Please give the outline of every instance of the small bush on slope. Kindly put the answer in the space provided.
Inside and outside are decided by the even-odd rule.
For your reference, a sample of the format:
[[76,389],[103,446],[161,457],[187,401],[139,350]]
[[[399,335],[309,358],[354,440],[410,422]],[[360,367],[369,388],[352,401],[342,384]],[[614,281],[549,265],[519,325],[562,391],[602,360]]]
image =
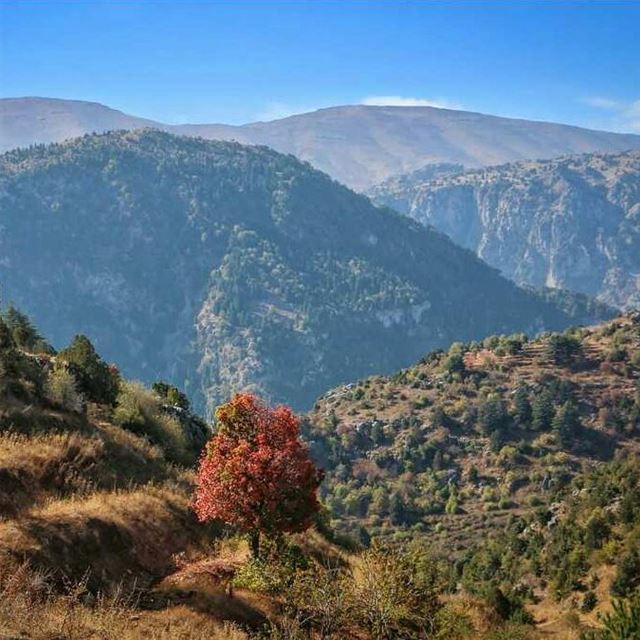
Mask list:
[[97,353],[91,342],[86,336],[79,335],[74,338],[69,346],[57,355],[57,361],[66,365],[74,376],[77,382],[79,390],[91,401],[102,404],[111,405],[115,403],[118,391],[119,376],[116,370],[105,363]]
[[44,390],[45,396],[52,402],[59,405],[64,409],[78,413],[82,412],[84,408],[84,398],[78,390],[78,386],[75,377],[64,367],[59,367],[51,370],[48,375],[45,383]]
[[154,443],[160,446],[169,460],[179,463],[188,463],[194,459],[189,449],[188,440],[180,423],[174,418],[163,413],[158,397],[138,382],[122,382],[117,398],[117,403],[114,413],[116,423],[138,435],[146,436]]
[[640,637],[640,594],[636,594],[631,600],[627,601],[618,600],[613,603],[613,611],[605,615],[602,620],[604,628],[599,631],[593,631],[582,636],[581,640],[635,640]]

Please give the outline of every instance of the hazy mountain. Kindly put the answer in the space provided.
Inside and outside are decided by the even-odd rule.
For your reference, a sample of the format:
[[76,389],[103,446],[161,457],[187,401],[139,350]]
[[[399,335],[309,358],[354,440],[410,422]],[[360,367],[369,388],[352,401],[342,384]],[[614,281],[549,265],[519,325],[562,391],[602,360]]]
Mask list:
[[0,279],[3,297],[25,308],[56,345],[65,345],[76,331],[91,336],[104,356],[121,364],[127,375],[148,380],[168,378],[211,405],[235,389],[254,388],[270,398],[306,407],[325,389],[346,380],[407,365],[430,348],[491,333],[559,327],[594,316],[580,299],[547,300],[517,287],[444,236],[391,211],[374,207],[367,198],[356,194],[300,161],[267,148],[192,139],[150,130],[87,136],[65,144],[10,152],[0,158]]
[[43,98],[0,98],[0,151],[43,143],[57,142],[94,132],[98,133],[113,130],[128,130],[149,127],[163,127],[159,122],[131,116],[97,103],[75,100],[66,100]]
[[424,180],[419,176],[390,180],[369,191],[374,201],[391,206],[446,233],[457,243],[473,250],[484,260],[518,282],[538,286],[561,287],[595,296],[613,306],[640,307],[640,152],[630,152],[616,155],[589,154],[546,161],[517,163]]
[[470,168],[520,160],[557,157],[564,154],[600,151],[623,151],[640,147],[640,136],[589,130],[565,125],[505,118],[462,111],[423,107],[342,106],[323,109],[270,122],[260,122],[237,126],[218,124],[170,125],[132,117],[94,103],[38,98],[18,98],[0,100],[0,130],[1,150],[43,142],[59,141],[85,133],[150,126],[173,132],[213,139],[235,140],[246,144],[263,144],[285,153],[292,153],[354,189],[363,190],[393,175],[410,172],[430,163],[460,163]]

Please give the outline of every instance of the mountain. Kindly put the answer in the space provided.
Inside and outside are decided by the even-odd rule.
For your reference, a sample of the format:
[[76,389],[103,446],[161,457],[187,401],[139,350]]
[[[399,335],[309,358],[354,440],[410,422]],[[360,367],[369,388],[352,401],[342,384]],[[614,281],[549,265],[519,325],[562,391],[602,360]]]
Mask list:
[[0,98],[0,151],[37,144],[57,142],[95,132],[97,133],[112,130],[130,130],[148,127],[161,128],[160,124],[151,120],[131,116],[97,103],[77,100],[66,100],[42,98]]
[[180,134],[269,146],[283,153],[291,153],[356,190],[364,190],[394,175],[410,172],[432,163],[454,163],[477,167],[528,159],[549,158],[574,153],[623,151],[640,148],[640,136],[590,130],[572,126],[499,117],[470,112],[429,107],[337,106],[267,122],[258,122],[237,126],[218,124],[197,124],[171,125],[133,117],[95,103],[44,98],[13,98],[0,100],[0,150],[59,141],[82,134],[117,129],[152,127]]
[[328,472],[324,487],[326,500],[344,529],[356,533],[363,524],[372,536],[429,535],[431,543],[450,557],[458,556],[503,527],[512,515],[522,515],[550,499],[577,474],[617,458],[640,453],[640,314],[631,314],[601,325],[549,334],[529,340],[526,335],[490,336],[479,342],[454,344],[447,352],[433,352],[414,365],[389,376],[374,376],[335,388],[320,397],[308,416],[307,435],[315,455]]
[[559,287],[588,294],[616,307],[631,308],[640,307],[640,152],[629,152],[620,154],[586,154],[544,161],[522,162],[424,179],[418,174],[389,180],[368,191],[374,202],[392,207],[447,234],[458,244],[470,249],[509,278],[535,286]]
[[[208,427],[192,413],[181,391],[162,384],[150,389],[124,379],[92,349],[53,351],[26,315],[11,307],[0,312],[0,632],[7,639],[244,640],[323,637],[350,640],[427,637],[442,640],[529,640],[544,638],[595,640],[638,638],[638,528],[640,524],[640,463],[637,434],[640,399],[634,385],[640,372],[640,324],[637,316],[620,317],[612,323],[529,342],[522,336],[496,337],[436,355],[388,379],[374,378],[325,395],[312,414],[319,426],[306,429],[316,456],[326,452],[325,505],[306,531],[276,537],[262,530],[262,559],[252,559],[246,533],[231,523],[198,521],[193,510],[197,453],[188,423]],[[527,417],[524,389],[533,397],[550,393],[580,400],[578,415],[565,404],[553,408],[552,427],[539,429]],[[115,404],[104,396],[104,372],[117,382]],[[497,407],[502,400],[508,419],[481,407]],[[486,432],[490,418],[503,422],[499,431]],[[366,415],[373,405],[381,413],[373,423]]]
[[457,247],[444,236],[389,210],[381,209],[300,161],[265,148],[183,137],[147,130],[87,136],[67,143],[10,152],[0,158],[0,277],[3,298],[24,308],[56,345],[66,344],[74,333],[82,332],[93,338],[102,354],[121,365],[127,375],[147,381],[165,378],[186,389],[200,407],[211,407],[236,389],[251,388],[272,399],[307,408],[322,391],[348,379],[405,366],[429,349],[491,333],[556,328],[610,313],[579,298],[559,294],[555,300],[518,288],[466,250]]
[[[448,352],[433,352],[416,364],[389,376],[375,376],[338,387],[322,396],[307,417],[306,434],[314,454],[326,471],[323,495],[338,528],[362,539],[392,540],[395,544],[425,540],[432,552],[447,559],[450,585],[478,594],[487,593],[490,585],[529,603],[529,611],[551,631],[549,618],[580,610],[579,620],[598,621],[594,609],[607,610],[612,596],[629,596],[638,583],[640,560],[636,535],[640,521],[640,314],[635,312],[601,325],[550,334],[530,340],[524,335],[488,337],[479,342],[453,345]],[[606,635],[628,639],[636,635]]]

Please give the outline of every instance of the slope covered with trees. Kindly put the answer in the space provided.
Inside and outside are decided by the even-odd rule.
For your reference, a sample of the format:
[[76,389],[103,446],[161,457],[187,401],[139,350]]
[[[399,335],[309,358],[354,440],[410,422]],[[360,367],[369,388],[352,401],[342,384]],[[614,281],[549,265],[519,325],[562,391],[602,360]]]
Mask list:
[[418,364],[389,377],[377,376],[338,388],[321,397],[308,417],[307,436],[317,459],[328,472],[322,491],[329,507],[347,530],[366,539],[380,536],[398,540],[426,537],[449,557],[458,557],[474,544],[483,541],[515,520],[534,515],[540,506],[553,511],[554,498],[580,472],[598,468],[604,462],[638,453],[640,420],[640,318],[633,314],[593,328],[579,328],[529,341],[524,335],[494,336],[480,342],[455,344],[446,352],[433,352]]
[[640,153],[635,151],[621,154],[587,154],[544,161],[528,161],[464,172],[460,171],[434,177],[423,171],[389,180],[372,189],[369,193],[375,202],[389,206],[447,234],[457,243],[474,251],[478,256],[516,282],[537,286],[558,287],[584,293],[621,308],[637,308],[640,302]]
[[322,391],[346,380],[407,365],[429,349],[493,333],[558,328],[608,312],[581,299],[547,300],[513,285],[468,252],[437,233],[392,212],[381,209],[294,158],[263,148],[185,138],[152,131],[90,135],[68,143],[11,152],[0,158],[0,280],[5,298],[28,310],[57,347],[67,343],[78,330],[92,336],[101,353],[118,363],[127,375],[149,382],[162,377],[185,389],[197,406],[209,409],[239,389],[257,390],[268,398],[307,408]]
[[[219,408],[215,434],[195,476],[196,455],[211,432],[190,410],[184,393],[162,381],[149,390],[129,382],[99,356],[88,337],[78,336],[66,349],[55,353],[24,314],[9,308],[0,315],[0,631],[10,638],[78,640],[90,637],[127,640],[141,637],[228,640],[268,639],[449,640],[625,640],[637,637],[640,602],[638,591],[640,496],[637,448],[640,321],[631,315],[599,327],[548,336],[531,344],[521,336],[489,338],[484,345],[457,346],[447,354],[435,354],[384,383],[390,410],[415,416],[431,401],[427,416],[439,414],[442,425],[426,428],[438,437],[424,446],[403,421],[373,426],[376,472],[369,481],[382,505],[385,487],[402,490],[364,531],[359,506],[367,500],[348,476],[375,469],[349,459],[366,449],[368,426],[351,430],[340,426],[342,408],[355,419],[375,401],[381,378],[347,389],[356,396],[329,411],[331,425],[304,426],[313,452],[327,466],[326,504],[356,537],[346,537],[331,527],[329,512],[314,499],[319,477],[298,437],[298,420],[284,406],[273,409],[244,394]],[[407,489],[436,505],[420,526],[407,526]],[[259,552],[251,556],[244,533],[264,533]],[[116,383],[115,396],[100,393],[106,375]],[[464,397],[470,426],[454,410]],[[434,449],[433,463],[427,472],[419,464]],[[399,478],[397,472],[410,461],[414,466]],[[339,468],[332,462],[335,451],[342,451]],[[482,503],[485,519],[472,518]],[[235,493],[237,505],[219,491]],[[547,391],[565,395],[550,402]],[[311,418],[321,415],[323,398]],[[496,453],[496,431],[503,445]],[[489,491],[501,494],[497,505]]]

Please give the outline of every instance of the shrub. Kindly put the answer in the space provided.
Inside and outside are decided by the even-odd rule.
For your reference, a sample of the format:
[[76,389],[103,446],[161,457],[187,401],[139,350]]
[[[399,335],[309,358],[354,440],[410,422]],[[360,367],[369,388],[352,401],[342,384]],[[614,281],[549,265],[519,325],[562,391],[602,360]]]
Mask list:
[[234,586],[240,588],[259,593],[276,594],[280,592],[285,586],[281,572],[276,569],[273,564],[259,559],[251,559],[239,568],[234,575],[233,582]]
[[410,552],[395,548],[391,550],[375,544],[362,555],[360,569],[353,592],[353,604],[354,618],[377,640],[384,640],[394,638],[414,638],[419,631],[429,633],[435,630],[437,612],[440,608],[435,568],[428,557],[418,551]]
[[602,618],[603,629],[586,633],[581,636],[581,640],[628,640],[640,638],[640,596],[636,595],[631,600],[626,602],[619,600],[613,602],[613,611]]
[[190,403],[186,395],[175,386],[162,381],[159,381],[152,384],[152,391],[158,395],[162,400],[168,404],[179,407],[186,410],[190,410]]
[[546,352],[549,358],[557,365],[568,365],[581,351],[581,343],[577,338],[564,334],[552,334],[547,341]]
[[78,335],[73,340],[69,346],[58,354],[57,360],[67,365],[77,382],[79,391],[89,400],[98,403],[110,405],[115,404],[118,394],[119,376],[116,370],[105,363],[97,353],[91,342],[86,336]]
[[640,554],[634,549],[623,556],[618,566],[617,572],[611,586],[611,594],[618,597],[624,597],[630,595],[640,584]]
[[49,372],[46,380],[44,390],[46,398],[50,401],[70,411],[81,413],[84,409],[85,405],[83,396],[78,390],[75,377],[70,373],[66,367],[56,367]]
[[156,395],[137,382],[123,382],[120,386],[120,391],[117,397],[117,405],[114,412],[114,420],[121,426],[139,435],[146,436],[153,442],[161,447],[170,461],[181,463],[189,463],[191,459],[188,447],[188,439],[180,423],[174,418],[164,414]]
[[[296,574],[292,584],[285,594],[288,607],[292,610],[289,617],[296,619],[302,619],[311,623],[318,632],[320,638],[330,638],[337,637],[344,624],[348,624],[350,616],[350,603],[353,587],[353,576],[341,568],[332,566],[324,567],[314,565],[305,571],[300,571]],[[310,637],[305,634],[305,638]]]

